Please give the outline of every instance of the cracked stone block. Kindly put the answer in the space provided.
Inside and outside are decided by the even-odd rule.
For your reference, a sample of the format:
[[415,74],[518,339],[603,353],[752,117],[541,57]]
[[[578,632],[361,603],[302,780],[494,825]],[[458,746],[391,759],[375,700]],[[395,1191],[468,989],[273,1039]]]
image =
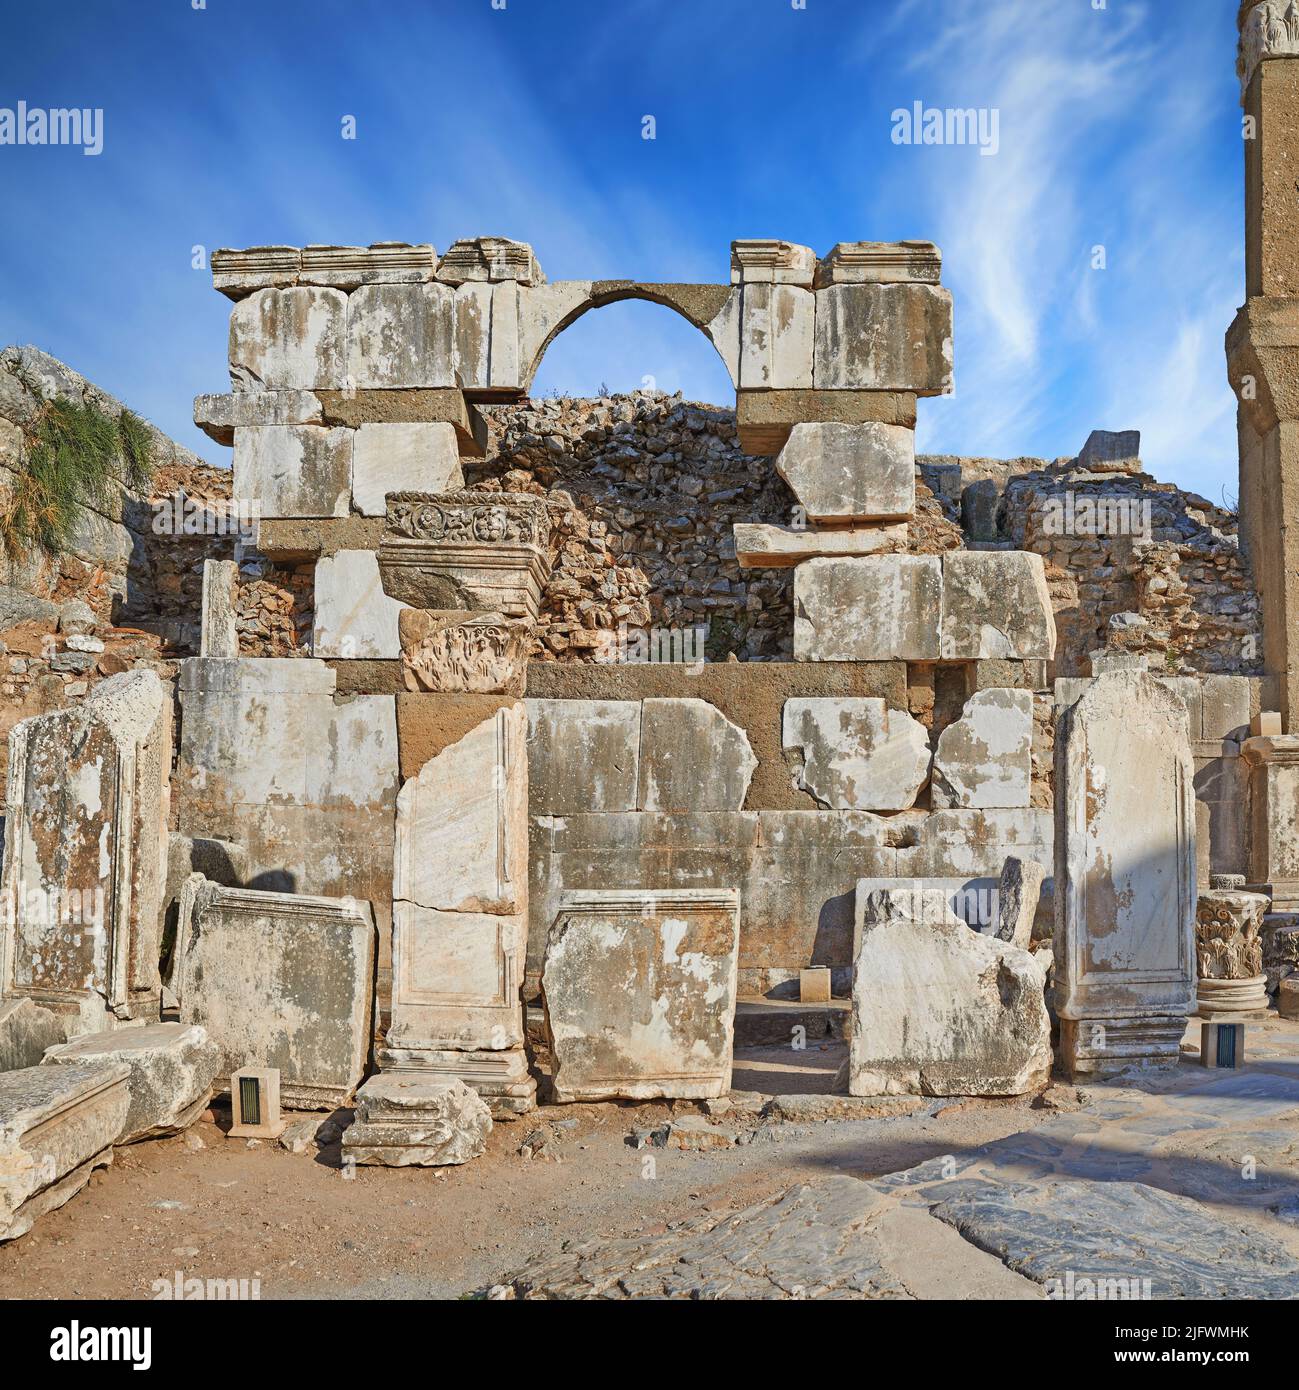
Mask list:
[[73,1066],[107,1063],[129,1067],[130,1106],[117,1144],[178,1133],[192,1124],[209,1104],[222,1053],[202,1027],[179,1023],[158,1023],[86,1035],[47,1050],[42,1065]]
[[554,1097],[561,1102],[627,1098],[631,1099],[720,1097],[730,1089],[733,1046],[740,897],[735,890],[670,889],[661,891],[601,890],[565,894],[549,935],[541,982],[554,1069]]
[[289,389],[338,389],[346,386],[346,328],[349,297],[336,289],[312,287],[262,288],[235,304],[230,317],[229,346],[230,377],[236,392],[259,392]]
[[222,1052],[215,1084],[227,1089],[230,1074],[250,1067],[278,1069],[282,1103],[293,1109],[331,1109],[348,1102],[363,1075],[369,1052],[376,932],[369,902],[219,886],[193,875],[181,897],[174,983],[182,1022],[201,1026]]
[[946,394],[952,392],[952,297],[942,286],[913,282],[880,283],[832,284],[816,291],[814,378],[815,388],[914,392],[920,395]]
[[1044,887],[1049,874],[1043,865],[1033,860],[1010,856],[1005,861],[997,888],[998,915],[995,936],[1026,950],[1030,949]]
[[48,1049],[66,1040],[66,1020],[25,998],[0,1002],[0,1073],[38,1065]]
[[528,715],[529,815],[545,815],[629,812],[636,809],[641,733],[641,702],[632,700],[607,700],[531,699],[525,702]]
[[1013,551],[950,551],[942,556],[942,625],[941,654],[943,660],[1052,659],[1055,650],[1056,632],[1042,556],[1033,553]]
[[112,1163],[112,1149],[126,1120],[130,1103],[128,1067],[106,1063],[60,1067],[37,1066],[0,1074],[0,1243],[24,1235],[39,1216],[64,1204],[86,1185],[94,1168]]
[[966,808],[975,809],[1029,807],[1032,777],[1033,697],[1030,691],[1013,689],[987,689],[976,692],[966,703],[961,717],[941,731],[934,756],[932,803],[935,809]]
[[350,386],[361,389],[390,388],[448,388],[457,386],[455,367],[455,291],[447,284],[426,282],[414,284],[373,284],[357,288],[348,301],[347,344],[347,368]]
[[940,630],[944,590],[944,556],[889,555],[864,559],[811,559],[795,569],[794,656],[798,661],[936,661],[941,657]]
[[355,434],[352,467],[352,502],[357,511],[366,516],[385,516],[387,493],[409,491],[436,493],[462,488],[464,484],[455,427],[447,422],[362,424]]
[[341,550],[316,560],[315,572],[312,653],[316,658],[357,659],[395,659],[400,656],[399,613],[408,606],[384,593],[376,554],[372,551]]
[[913,429],[871,421],[863,424],[825,423],[797,423],[775,461],[777,471],[786,480],[812,520],[837,522],[908,519],[915,511],[915,438]]
[[889,708],[884,700],[868,698],[794,698],[784,704],[782,742],[794,769],[794,785],[810,794],[823,809],[893,811],[910,809],[929,777],[931,755],[926,728],[906,712]]
[[435,1079],[412,1072],[385,1072],[368,1080],[356,1094],[356,1119],[343,1134],[342,1155],[345,1162],[399,1167],[455,1165],[469,1162],[483,1153],[493,1124],[489,1109],[477,1093],[461,1081]]
[[233,496],[257,508],[255,515],[262,519],[346,517],[349,513],[354,431],[345,428],[308,425],[247,427],[236,430],[233,461]]
[[1017,946],[974,931],[953,914],[939,916],[928,903],[920,912],[912,895],[877,889],[858,903],[861,934],[854,972],[848,1090],[853,1095],[903,1094],[996,1096],[1025,1094],[1046,1084],[1051,1069],[1050,1024],[1044,1001],[1045,976],[1038,962]]
[[637,810],[667,812],[725,811],[742,809],[757,762],[746,733],[705,700],[694,698],[653,698],[642,701]]

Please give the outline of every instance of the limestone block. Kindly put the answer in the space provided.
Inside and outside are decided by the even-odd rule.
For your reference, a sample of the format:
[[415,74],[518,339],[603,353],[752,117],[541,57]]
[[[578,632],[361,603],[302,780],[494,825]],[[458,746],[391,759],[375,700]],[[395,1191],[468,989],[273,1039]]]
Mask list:
[[236,304],[230,316],[229,353],[231,381],[236,391],[262,392],[268,390],[338,388],[348,386],[346,356],[348,297],[338,290],[317,287],[261,288]]
[[503,708],[431,759],[402,787],[397,800],[397,834],[393,897],[439,911],[511,915],[526,911],[527,867],[527,713],[521,701]]
[[734,811],[742,808],[757,761],[744,730],[732,723],[714,706],[700,699],[646,699],[642,704],[637,801],[637,810],[667,812]]
[[382,516],[386,514],[386,493],[413,491],[436,493],[464,487],[456,432],[453,425],[444,422],[363,424],[356,432],[353,453],[351,486],[353,507],[365,516]]
[[380,242],[366,247],[354,246],[310,245],[302,248],[299,283],[329,286],[350,291],[364,284],[387,283],[416,283],[432,279],[437,267],[436,250],[429,244],[414,245],[398,242]]
[[948,551],[942,558],[943,591],[941,653],[943,660],[1018,659],[1051,659],[1055,652],[1055,626],[1042,556],[1027,551]]
[[939,284],[942,261],[940,249],[930,241],[904,240],[897,242],[842,242],[835,245],[817,264],[814,287],[819,290],[833,284],[916,282]]
[[1091,472],[1139,472],[1141,468],[1140,453],[1140,430],[1121,431],[1093,430],[1090,434],[1078,456],[1077,463],[1079,468]]
[[1112,1072],[1129,1065],[1175,1065],[1194,998],[1195,802],[1184,704],[1145,672],[1115,672],[1098,677],[1058,721],[1055,750],[1055,991],[1064,1063],[1070,1075]]
[[922,396],[952,392],[952,299],[949,291],[938,285],[907,282],[888,284],[872,283],[832,284],[816,291],[814,382],[817,389],[860,389],[913,392]]
[[785,701],[782,742],[793,770],[795,785],[813,796],[820,806],[832,810],[898,811],[910,809],[929,776],[931,757],[926,728],[904,711],[889,708],[883,699],[798,698]]
[[200,656],[215,658],[237,658],[240,653],[236,623],[236,589],[238,578],[237,562],[208,559],[203,562]]
[[934,756],[932,805],[937,809],[957,808],[1029,807],[1032,777],[1033,696],[1031,691],[1012,689],[986,689],[975,692],[966,703],[961,717],[941,731]]
[[195,425],[216,442],[227,447],[233,445],[236,428],[323,423],[321,401],[313,392],[294,389],[283,390],[237,391],[232,393],[199,395],[194,398],[193,415]]
[[522,1047],[501,1050],[406,1048],[389,1046],[376,1046],[375,1060],[385,1073],[421,1073],[431,1081],[462,1081],[484,1099],[494,1120],[525,1114],[536,1107],[536,1083],[529,1071],[526,1053]]
[[24,1235],[39,1216],[62,1205],[85,1186],[94,1168],[112,1163],[112,1147],[124,1125],[129,1107],[128,1068],[109,1063],[51,1068],[38,1066],[0,1073],[0,1243]]
[[0,885],[6,909],[0,922],[0,998],[26,997],[74,1020],[69,1032],[94,1031],[121,1019],[158,1016],[161,981],[157,975],[166,866],[172,714],[170,693],[154,672],[141,670],[108,677],[80,705],[19,722],[9,733],[4,856]]
[[218,886],[195,875],[186,886],[181,905],[174,978],[182,1022],[202,1026],[221,1052],[216,1084],[226,1086],[230,1074],[253,1065],[279,1069],[282,1103],[293,1109],[326,1109],[347,1103],[363,1075],[369,1052],[376,932],[369,902]]
[[1251,714],[1250,681],[1248,677],[1213,674],[1200,677],[1201,691],[1200,705],[1201,721],[1198,737],[1207,740],[1241,740],[1250,736]]
[[35,1004],[30,998],[0,1001],[0,1073],[38,1065],[47,1049],[66,1041],[66,1020],[51,1011]]
[[459,1080],[441,1081],[417,1073],[387,1072],[371,1078],[356,1094],[356,1119],[343,1134],[342,1151],[344,1161],[391,1166],[432,1166],[462,1164],[482,1155],[493,1124],[488,1108],[475,1092]]
[[221,1060],[221,1051],[202,1027],[179,1023],[152,1023],[148,1025],[90,1034],[47,1050],[43,1065],[76,1066],[107,1063],[129,1068],[130,1106],[117,1144],[178,1133],[194,1122],[208,1104]]
[[865,877],[857,880],[853,897],[854,923],[852,945],[853,960],[860,949],[864,910],[877,893],[886,893],[898,912],[915,922],[944,922],[954,916],[974,931],[999,937],[999,879],[991,876],[940,876],[909,878],[890,875]]
[[794,656],[799,661],[885,661],[889,660],[934,661],[940,658],[940,632],[944,587],[942,558],[929,555],[893,555],[867,559],[812,559],[796,567],[795,575]]
[[1030,950],[1048,871],[1042,864],[1030,859],[1011,856],[1005,860],[997,888],[997,921],[995,935],[1025,950]]
[[395,659],[402,654],[398,628],[399,614],[406,606],[385,593],[380,577],[377,557],[373,551],[345,550],[318,559],[315,567],[313,653],[316,658]]
[[811,290],[784,283],[746,282],[741,293],[739,332],[739,389],[807,389],[813,385],[812,370],[816,299]]
[[902,426],[871,422],[862,424],[824,423],[797,423],[776,459],[776,469],[790,486],[812,520],[835,522],[887,520],[911,517],[915,509],[915,431]]
[[632,700],[546,700],[528,700],[529,815],[544,815],[628,812],[636,810],[641,736],[641,702]]
[[1051,1066],[1050,1025],[1044,1001],[1045,976],[1039,964],[1019,946],[972,931],[954,915],[939,921],[912,915],[907,897],[876,890],[860,904],[861,945],[855,962],[848,1087],[850,1094],[1019,1095],[1039,1088],[1047,1082]]
[[524,692],[532,629],[528,623],[507,621],[502,614],[447,610],[418,609],[402,606],[397,620],[404,687],[408,690],[453,693],[495,693],[520,697]]
[[610,890],[566,894],[547,941],[542,987],[554,1069],[554,1096],[560,1102],[625,1098],[642,1100],[660,1097],[701,1098],[722,1096],[730,1089],[733,1040],[740,895],[733,890],[677,890],[650,893]]
[[471,391],[516,394],[522,389],[520,349],[520,286],[513,280],[495,283],[469,282],[457,286],[454,301],[456,370],[462,387]]
[[843,529],[796,528],[764,523],[735,523],[733,529],[737,563],[742,568],[789,568],[816,557],[848,558],[901,552],[907,549],[907,527],[903,524],[883,524]]
[[240,428],[236,430],[233,466],[233,494],[236,500],[253,505],[259,518],[304,517],[347,517],[351,488],[353,430],[337,427],[297,425]]
[[237,301],[258,289],[292,287],[297,281],[301,264],[301,251],[295,246],[266,246],[241,249],[219,248],[212,253],[211,262],[214,288]]
[[445,252],[438,267],[437,280],[456,285],[479,282],[510,282],[527,286],[544,285],[545,277],[530,244],[499,237],[480,237],[455,241]]
[[731,242],[731,284],[790,284],[810,289],[818,260],[810,247],[776,239],[741,239]]
[[957,809],[932,811],[917,828],[913,843],[903,844],[897,851],[898,874],[914,876],[998,875],[1008,854],[1048,861],[1052,859],[1052,813],[1048,810],[1025,808],[994,808],[985,810]]
[[347,331],[347,367],[350,385],[357,388],[455,387],[455,293],[450,286],[439,283],[381,284],[362,286],[348,300]]

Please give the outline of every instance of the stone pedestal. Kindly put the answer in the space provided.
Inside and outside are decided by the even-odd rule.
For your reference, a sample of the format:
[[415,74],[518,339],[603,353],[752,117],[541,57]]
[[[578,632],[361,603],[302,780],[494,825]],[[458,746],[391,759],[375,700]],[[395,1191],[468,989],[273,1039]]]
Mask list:
[[342,1156],[345,1162],[391,1166],[435,1166],[465,1163],[482,1154],[492,1127],[491,1115],[481,1098],[461,1081],[404,1072],[386,1072],[369,1080],[356,1095],[356,1121],[343,1133]]
[[1060,719],[1056,734],[1055,979],[1062,1068],[1071,1077],[1113,1073],[1129,1066],[1176,1065],[1187,1019],[1194,1005],[1194,930],[1196,902],[1193,775],[1184,703],[1144,672],[1117,672],[1100,675]]
[[1197,970],[1197,1013],[1203,1018],[1239,1018],[1243,1016],[1267,1016],[1267,977],[1263,970],[1262,920],[1270,901],[1265,895],[1243,891],[1243,882],[1216,876],[1209,891],[1200,893],[1197,905],[1196,940]]
[[1299,910],[1299,735],[1254,736],[1242,742],[1241,752],[1249,771],[1250,839],[1250,879],[1253,890],[1269,895],[1274,912],[1283,913]]

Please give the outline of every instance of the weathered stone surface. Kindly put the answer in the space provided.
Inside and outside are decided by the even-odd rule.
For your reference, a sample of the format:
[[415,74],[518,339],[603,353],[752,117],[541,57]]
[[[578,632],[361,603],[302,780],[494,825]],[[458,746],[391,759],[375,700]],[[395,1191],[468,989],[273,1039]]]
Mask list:
[[799,565],[795,572],[794,655],[800,661],[854,660],[861,661],[934,661],[940,659],[940,623],[943,610],[943,560],[936,556],[893,555],[869,559],[813,559]]
[[221,1051],[202,1027],[181,1023],[154,1023],[143,1026],[90,1034],[48,1049],[43,1060],[44,1065],[80,1066],[107,1062],[129,1068],[130,1106],[121,1132],[115,1141],[120,1144],[177,1133],[193,1122],[208,1104],[221,1060]]
[[761,523],[736,523],[733,528],[737,563],[742,568],[788,568],[817,557],[842,558],[894,553],[904,551],[907,545],[907,527],[900,524],[884,524],[846,529],[799,528]]
[[511,915],[526,910],[527,868],[527,712],[521,701],[500,710],[426,763],[418,775],[405,783],[398,796],[394,897],[440,911]]
[[941,277],[942,253],[934,243],[918,240],[905,240],[896,242],[879,242],[863,241],[838,243],[818,262],[814,284],[818,290],[832,284],[914,282],[937,284]]
[[254,505],[260,518],[315,517],[346,517],[349,507],[354,433],[348,429],[309,425],[245,427],[236,431],[233,463],[234,473],[233,494],[236,500]]
[[456,371],[462,387],[485,398],[514,397],[523,391],[522,364],[520,353],[520,287],[513,278],[493,283],[470,281],[457,285],[454,302]]
[[194,875],[182,899],[172,987],[179,999],[181,1021],[202,1026],[221,1052],[217,1085],[226,1085],[230,1074],[248,1066],[272,1067],[280,1071],[281,1099],[290,1108],[323,1109],[346,1103],[362,1078],[369,1049],[376,928],[369,902],[222,887]]
[[1299,971],[1299,914],[1268,914],[1264,917],[1261,929],[1263,944],[1263,961],[1269,993],[1274,993],[1283,979]]
[[1054,656],[1056,636],[1053,613],[1042,556],[1020,551],[956,551],[947,552],[942,558],[943,589],[941,654],[944,660],[1015,659],[1049,659]]
[[1271,902],[1265,894],[1216,888],[1198,893],[1196,912],[1197,1011],[1202,1017],[1259,1011],[1267,1009],[1267,981],[1263,961],[1262,922]]
[[819,389],[737,390],[736,405],[737,430],[741,447],[750,455],[776,455],[783,447],[794,425],[808,421],[859,423],[877,420],[914,429],[916,422],[916,396],[913,392]]
[[1055,749],[1055,998],[1060,1019],[1062,1060],[1070,1076],[1117,1071],[1129,1065],[1175,1065],[1194,998],[1195,810],[1192,768],[1184,703],[1144,672],[1116,672],[1100,676],[1059,719]]
[[238,579],[238,564],[233,561],[206,559],[203,564],[200,656],[216,658],[237,658],[239,654],[239,642],[237,629],[236,590]]
[[107,1064],[52,1068],[34,1067],[0,1073],[0,1242],[26,1234],[37,1217],[64,1204],[86,1184],[93,1169],[112,1162],[112,1147],[124,1125],[130,1104],[127,1067]]
[[441,282],[404,285],[381,284],[362,286],[348,300],[347,337],[347,384],[357,388],[455,387],[455,356],[454,290]]
[[988,689],[978,691],[966,702],[961,718],[952,722],[941,732],[934,756],[932,802],[935,809],[966,808],[1029,807],[1032,781],[1033,695],[1028,690]]
[[413,423],[364,424],[356,431],[352,464],[352,502],[357,511],[368,516],[385,516],[387,493],[410,491],[436,493],[463,488],[463,477],[455,428],[449,423]]
[[889,709],[883,700],[868,699],[850,700],[816,698],[787,700],[783,714],[783,744],[791,762],[796,785],[810,793],[823,808],[834,810],[896,811],[910,809],[929,776],[930,752],[926,729],[905,711]]
[[234,444],[236,428],[278,425],[323,424],[321,400],[311,391],[292,390],[236,391],[231,393],[198,395],[194,398],[193,414],[195,425],[217,443],[228,447]]
[[461,1080],[484,1099],[494,1120],[512,1118],[536,1109],[536,1083],[529,1071],[527,1057],[521,1046],[498,1050],[465,1048],[439,1049],[420,1046],[409,1048],[386,1045],[375,1047],[375,1060],[384,1072],[419,1073],[434,1081]]
[[1078,468],[1093,472],[1141,472],[1140,447],[1141,435],[1139,430],[1117,431],[1094,430],[1089,435],[1078,457]]
[[1050,1024],[1043,997],[1045,979],[1041,968],[1027,952],[997,938],[976,933],[954,915],[935,921],[932,911],[914,915],[912,898],[884,891],[862,894],[859,888],[860,946],[855,963],[848,1089],[851,1094],[1020,1095],[1046,1084],[1051,1065]]
[[905,282],[901,283],[832,284],[816,291],[814,386],[819,389],[861,389],[910,392],[925,396],[952,392],[952,299],[949,291],[937,285]]
[[795,425],[775,461],[777,471],[786,480],[812,520],[838,522],[900,519],[910,517],[915,509],[915,432],[905,427],[874,422],[865,424],[809,423]]
[[817,261],[814,251],[809,247],[777,239],[741,239],[731,242],[731,284],[770,283],[789,284],[811,288]]
[[1034,923],[1037,919],[1044,885],[1049,875],[1045,867],[1034,860],[1011,856],[1005,861],[997,888],[997,902],[998,912],[995,936],[1028,951],[1032,943]]
[[816,297],[809,289],[786,283],[746,281],[740,292],[738,362],[738,388],[743,390],[764,389],[807,389],[813,386],[812,364],[816,306]]
[[543,699],[528,701],[529,815],[551,815],[628,812],[636,810],[641,734],[641,702],[637,700],[603,700]]
[[398,629],[404,685],[411,691],[503,694],[518,697],[524,693],[531,633],[528,623],[509,622],[500,613],[474,613],[461,610],[434,610],[403,607],[399,614]]
[[345,350],[348,296],[335,289],[295,287],[259,289],[235,305],[230,318],[229,353],[231,381],[236,391],[258,392],[288,389],[340,388],[347,385]]
[[369,658],[392,659],[400,656],[399,615],[406,606],[383,591],[377,557],[372,551],[342,550],[319,559],[315,565],[313,655],[318,658],[364,659]]
[[614,1098],[717,1097],[729,1090],[732,1058],[740,896],[734,891],[685,889],[650,893],[612,890],[566,894],[549,935],[542,984],[554,1070],[554,1095],[560,1102]]
[[342,1151],[344,1161],[391,1166],[434,1166],[466,1163],[482,1154],[493,1123],[487,1105],[464,1082],[436,1080],[415,1072],[385,1072],[368,1080],[356,1095],[356,1120],[343,1134]]
[[1250,843],[1250,881],[1268,888],[1276,911],[1293,911],[1299,908],[1299,736],[1293,734],[1253,736],[1241,743],[1241,755],[1249,769]]
[[469,282],[501,282],[512,281],[525,286],[545,284],[545,276],[529,243],[499,237],[489,236],[457,240],[445,252],[438,267],[437,280],[457,285]]
[[47,1049],[66,1041],[66,1020],[53,1012],[37,1005],[30,998],[0,1001],[0,1073],[38,1065]]
[[703,699],[648,699],[642,702],[637,808],[644,811],[683,812],[739,810],[742,806],[757,762],[745,732]]
[[352,290],[364,284],[385,283],[416,283],[432,279],[438,264],[435,249],[429,244],[412,245],[400,242],[378,242],[366,247],[356,246],[310,245],[302,248],[299,282],[303,284],[317,284]]
[[71,1018],[69,1032],[94,1031],[119,1020],[159,1015],[159,941],[165,877],[172,712],[168,690],[152,671],[139,670],[107,678],[78,706],[22,721],[10,732],[0,948],[0,998],[27,997]]

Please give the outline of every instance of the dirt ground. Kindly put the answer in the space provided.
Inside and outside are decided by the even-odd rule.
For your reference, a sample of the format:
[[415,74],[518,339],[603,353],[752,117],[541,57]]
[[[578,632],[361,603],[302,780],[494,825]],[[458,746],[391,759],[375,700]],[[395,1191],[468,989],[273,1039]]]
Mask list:
[[[465,1166],[433,1169],[342,1168],[337,1142],[294,1155],[275,1143],[228,1139],[229,1112],[218,1107],[185,1135],[117,1150],[115,1162],[65,1207],[42,1218],[27,1236],[0,1247],[0,1298],[155,1298],[154,1280],[256,1279],[261,1298],[459,1297],[488,1286],[536,1255],[558,1252],[566,1241],[649,1233],[703,1209],[738,1208],[792,1183],[834,1173],[875,1176],[1031,1127],[1047,1114],[1023,1100],[963,1101],[936,1107],[941,1113],[803,1123],[722,1117],[718,1124],[741,1129],[752,1141],[705,1153],[629,1146],[630,1132],[660,1125],[675,1112],[668,1103],[546,1106],[526,1118],[495,1125],[485,1156]],[[796,1056],[781,1048],[737,1054],[734,1086],[771,1093],[824,1092],[843,1055],[843,1044],[833,1044]],[[525,1138],[545,1137],[538,1156],[521,1156]],[[694,1103],[677,1103],[675,1115],[703,1114]]]

